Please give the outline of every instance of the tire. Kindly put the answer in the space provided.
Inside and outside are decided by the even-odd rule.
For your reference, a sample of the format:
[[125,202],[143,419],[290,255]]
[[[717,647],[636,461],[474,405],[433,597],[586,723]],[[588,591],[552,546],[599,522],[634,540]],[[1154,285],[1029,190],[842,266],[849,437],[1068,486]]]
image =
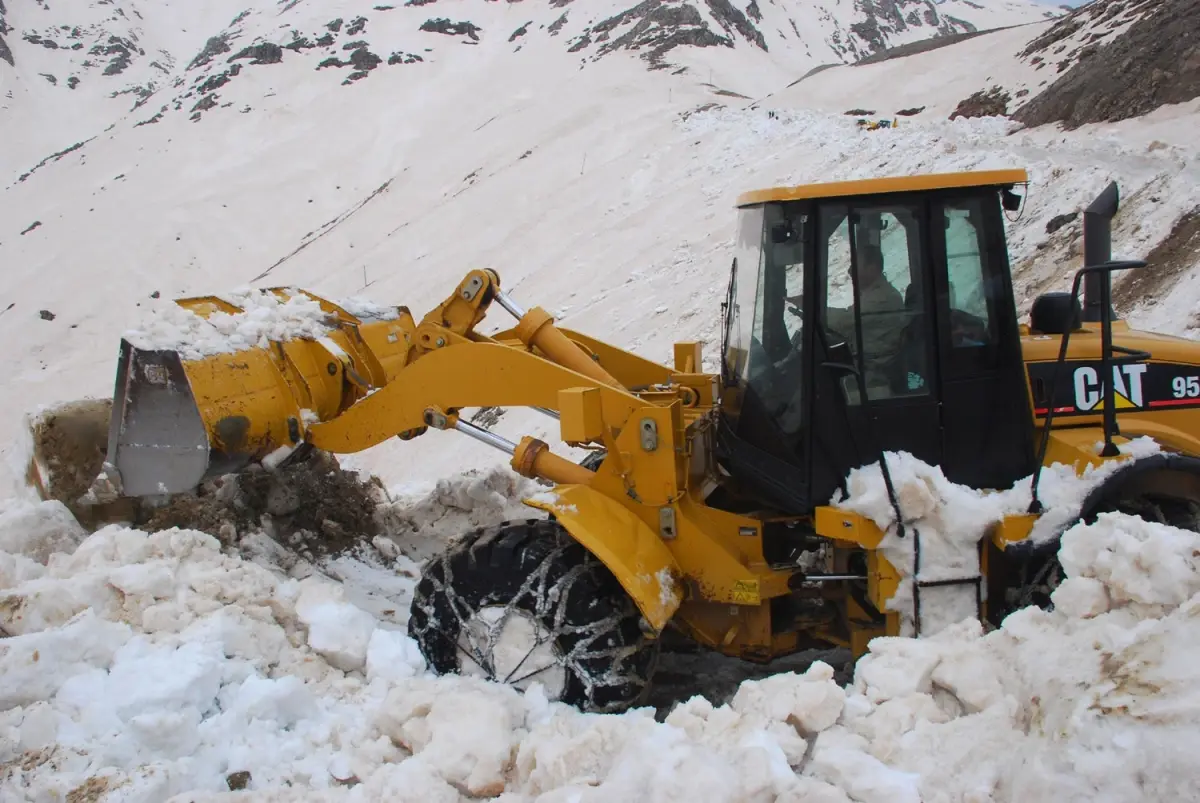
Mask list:
[[523,688],[535,679],[543,682],[548,697],[591,712],[617,712],[639,704],[645,698],[657,660],[658,641],[647,638],[640,628],[641,614],[610,571],[553,520],[528,520],[474,531],[427,564],[412,600],[409,629],[431,669],[440,674],[473,675]]
[[[1146,520],[1200,533],[1200,505],[1193,500],[1168,494],[1135,491],[1131,493],[1118,493],[1104,500],[1080,521],[1092,523],[1101,512],[1119,512]],[[1058,557],[1058,540],[1052,550],[1044,551],[1032,559],[1022,562],[1017,568],[1021,580],[1010,589],[1006,598],[1007,608],[1003,615],[1028,606],[1036,606],[1045,610],[1053,610],[1052,593],[1066,577]]]

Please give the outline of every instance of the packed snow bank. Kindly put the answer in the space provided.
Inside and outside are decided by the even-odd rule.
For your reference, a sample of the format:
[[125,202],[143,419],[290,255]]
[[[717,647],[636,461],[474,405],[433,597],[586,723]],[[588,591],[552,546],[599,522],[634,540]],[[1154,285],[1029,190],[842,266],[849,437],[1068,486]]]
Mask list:
[[[939,467],[926,464],[907,452],[884,454],[906,532],[901,536],[878,462],[850,471],[847,480],[847,497],[837,493],[832,504],[868,517],[887,533],[879,548],[903,578],[889,606],[900,614],[903,635],[915,634],[913,580],[928,582],[972,579],[980,576],[978,544],[1006,516],[1027,513],[1032,499],[1032,475],[1017,482],[1012,488],[997,492],[977,490],[950,482]],[[1046,544],[1056,537],[1077,517],[1088,494],[1110,476],[1126,467],[1129,460],[1111,460],[1077,473],[1074,468],[1057,462],[1043,469],[1038,480],[1039,499],[1044,509],[1028,538],[1035,544]],[[957,622],[975,608],[975,585],[967,583],[921,589],[921,634],[931,634]],[[1161,452],[1159,444],[1149,437],[1138,437],[1118,446],[1122,454],[1133,461]],[[920,567],[916,568],[916,538],[920,538]]]
[[[1061,555],[1067,578],[1054,594],[1055,610],[1025,609],[985,636],[975,620],[961,621],[926,639],[876,638],[849,688],[838,687],[827,664],[746,683],[723,706],[694,697],[657,722],[649,709],[618,715],[586,715],[546,700],[539,685],[523,693],[473,678],[431,676],[407,635],[352,602],[353,595],[314,573],[302,579],[222,551],[215,537],[183,529],[147,534],[113,525],[86,537],[62,524],[59,506],[11,503],[0,518],[0,626],[10,637],[0,639],[0,799],[62,799],[71,793],[111,801],[212,801],[246,799],[228,789],[245,787],[254,800],[443,801],[490,798],[509,803],[572,801],[1121,801],[1194,799],[1200,792],[1190,747],[1200,736],[1200,693],[1192,646],[1200,640],[1200,535],[1114,513],[1072,528],[1063,537]],[[942,522],[977,520],[979,499],[943,489]],[[896,469],[906,499],[929,470],[913,462],[910,479]]]

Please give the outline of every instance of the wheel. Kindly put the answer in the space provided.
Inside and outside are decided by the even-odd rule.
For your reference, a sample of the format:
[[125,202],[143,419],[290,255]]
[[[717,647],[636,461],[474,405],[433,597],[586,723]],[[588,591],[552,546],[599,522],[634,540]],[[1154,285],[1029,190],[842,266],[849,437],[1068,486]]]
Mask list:
[[[1117,493],[1102,502],[1082,520],[1091,523],[1102,512],[1118,512],[1183,529],[1200,533],[1200,504],[1189,498],[1167,494],[1135,490],[1125,493]],[[1046,610],[1053,610],[1051,595],[1065,578],[1056,547],[1052,550],[1044,551],[1014,567],[1017,581],[1007,588],[1005,599],[1006,607],[1003,615],[1024,607],[1035,605]]]
[[481,677],[525,689],[536,679],[542,684],[549,699],[565,702],[587,711],[614,712],[639,704],[648,690],[658,653],[658,643],[641,632],[641,614],[609,570],[553,520],[528,520],[474,531],[428,564],[414,594],[408,629],[433,671]]

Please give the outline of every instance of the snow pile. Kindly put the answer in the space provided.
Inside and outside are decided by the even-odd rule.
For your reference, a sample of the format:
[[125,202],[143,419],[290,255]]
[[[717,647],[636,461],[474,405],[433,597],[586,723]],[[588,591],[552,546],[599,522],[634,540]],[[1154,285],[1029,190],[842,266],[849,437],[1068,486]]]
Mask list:
[[533,498],[543,488],[538,482],[516,474],[506,466],[495,466],[483,471],[471,470],[429,483],[410,483],[388,489],[394,501],[378,509],[376,514],[381,526],[393,540],[402,556],[420,562],[440,551],[450,541],[480,527],[494,525],[507,520],[545,518],[543,512],[520,503],[521,498]]
[[[905,452],[885,454],[906,534],[901,537],[878,463],[852,470],[847,477],[847,496],[836,493],[832,505],[870,517],[886,534],[879,549],[903,577],[890,606],[901,614],[902,634],[914,634],[913,579],[926,582],[976,579],[980,574],[978,545],[1005,516],[1025,514],[1030,508],[1032,477],[1021,479],[1011,488],[1000,492],[980,491],[950,482],[939,467],[930,465]],[[1148,437],[1139,437],[1118,445],[1125,460],[1111,460],[1077,473],[1073,467],[1058,462],[1044,468],[1039,477],[1039,499],[1044,509],[1028,538],[1037,545],[1050,542],[1080,515],[1083,502],[1092,490],[1132,461],[1160,453],[1160,444]],[[956,622],[975,607],[975,586],[968,583],[921,589],[921,634],[934,633]],[[916,538],[920,539],[920,567],[916,573]]]
[[[1185,799],[1200,793],[1188,746],[1200,737],[1200,702],[1190,645],[1200,640],[1200,535],[1112,513],[1064,535],[1061,558],[1067,578],[1054,594],[1055,611],[1023,610],[987,636],[975,620],[959,622],[926,639],[877,638],[859,665],[851,688],[839,688],[827,664],[744,683],[724,706],[693,697],[656,722],[651,710],[594,716],[548,701],[537,684],[524,693],[474,678],[431,676],[408,636],[352,603],[353,594],[315,574],[300,580],[221,551],[216,538],[181,529],[148,534],[111,525],[85,539],[62,525],[60,506],[11,503],[0,516],[0,627],[11,637],[0,639],[0,799],[30,800],[107,791],[106,800],[195,802],[237,799],[228,789],[244,785],[256,800],[405,801],[686,801],[1119,801]],[[903,501],[916,511],[916,477],[934,486],[949,508],[925,511],[927,519],[972,522],[979,501],[938,485],[927,468],[892,459]]]
[[313,298],[297,293],[283,299],[270,291],[242,288],[223,299],[240,308],[241,312],[231,313],[216,310],[205,318],[172,302],[157,306],[140,328],[124,332],[124,336],[134,347],[145,350],[177,350],[184,360],[194,360],[220,353],[231,353],[255,347],[267,348],[270,341],[283,341],[304,337],[317,339],[325,336],[332,328],[334,321]]

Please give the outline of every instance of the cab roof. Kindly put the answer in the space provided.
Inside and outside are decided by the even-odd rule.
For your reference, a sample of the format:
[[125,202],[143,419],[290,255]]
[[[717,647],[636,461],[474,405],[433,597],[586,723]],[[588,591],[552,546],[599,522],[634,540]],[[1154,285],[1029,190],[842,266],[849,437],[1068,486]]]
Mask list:
[[738,197],[736,205],[742,207],[769,202],[832,198],[893,193],[908,193],[969,187],[992,186],[999,187],[1027,183],[1028,178],[1026,169],[946,173],[879,178],[772,188],[747,192]]

